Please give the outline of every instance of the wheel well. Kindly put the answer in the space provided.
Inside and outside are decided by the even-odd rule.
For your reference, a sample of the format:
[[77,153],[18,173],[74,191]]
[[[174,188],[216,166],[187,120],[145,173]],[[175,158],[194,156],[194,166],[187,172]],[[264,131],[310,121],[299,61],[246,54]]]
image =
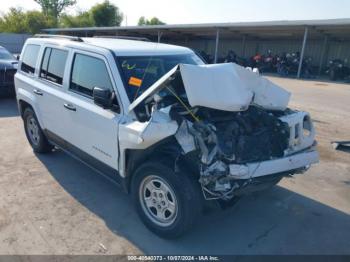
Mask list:
[[25,110],[25,109],[29,107],[29,108],[33,109],[33,108],[30,104],[23,100],[19,100],[19,110],[22,118]]
[[153,160],[168,166],[175,169],[177,166],[190,172],[186,173],[193,173],[192,169],[189,165],[185,160],[182,154],[182,150],[180,145],[179,145],[174,137],[170,137],[146,149],[142,150],[126,150],[126,188],[129,192],[132,178],[134,173],[138,168],[141,165],[146,162]]

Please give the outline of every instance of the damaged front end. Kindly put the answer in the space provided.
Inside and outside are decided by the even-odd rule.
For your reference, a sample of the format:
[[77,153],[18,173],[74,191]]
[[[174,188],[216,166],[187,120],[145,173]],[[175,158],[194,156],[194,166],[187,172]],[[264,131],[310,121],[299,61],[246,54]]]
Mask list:
[[[191,170],[197,170],[198,181],[201,185],[206,200],[216,199],[229,200],[236,195],[242,194],[248,191],[261,189],[260,185],[267,185],[277,183],[282,177],[304,172],[312,164],[318,162],[318,154],[315,148],[315,131],[309,114],[305,112],[294,111],[287,108],[290,97],[289,93],[265,79],[235,64],[224,64],[220,65],[180,65],[176,67],[158,81],[141,95],[135,102],[131,104],[129,110],[135,110],[144,125],[156,136],[158,129],[160,140],[167,136],[174,136],[181,149],[181,157],[187,159],[186,163],[191,166]],[[159,125],[171,127],[166,134],[160,130]],[[146,130],[137,134],[144,138]],[[145,143],[141,138],[139,144]],[[158,124],[157,128],[149,128]],[[153,138],[153,144],[158,140]]]
[[[182,122],[175,136],[182,148],[184,154],[189,154],[192,150],[198,153],[200,176],[199,180],[207,199],[230,199],[235,195],[244,191],[242,189],[261,180],[263,176],[273,175],[277,183],[281,177],[304,172],[309,165],[318,161],[318,155],[314,148],[315,144],[313,139],[314,133],[313,128],[309,131],[308,114],[289,110],[274,112],[270,112],[251,105],[247,111],[235,113],[220,112],[203,108],[207,120],[193,123],[187,120]],[[288,122],[289,118],[299,119],[299,123]]]

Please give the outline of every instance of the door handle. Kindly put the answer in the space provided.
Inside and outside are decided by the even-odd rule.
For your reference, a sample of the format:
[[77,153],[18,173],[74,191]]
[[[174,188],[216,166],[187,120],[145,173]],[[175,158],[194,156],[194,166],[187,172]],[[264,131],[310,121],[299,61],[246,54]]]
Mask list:
[[41,96],[43,96],[43,94],[40,90],[36,89],[33,90],[34,94]]
[[76,111],[76,109],[73,105],[66,103],[64,105],[65,108],[71,111]]

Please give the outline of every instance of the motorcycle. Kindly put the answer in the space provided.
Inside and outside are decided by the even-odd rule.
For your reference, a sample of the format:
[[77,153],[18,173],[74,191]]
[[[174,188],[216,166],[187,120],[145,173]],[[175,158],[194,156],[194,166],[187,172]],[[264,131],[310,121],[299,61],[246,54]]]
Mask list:
[[213,59],[211,55],[207,54],[204,50],[200,51],[196,51],[196,54],[200,57],[201,57],[204,62],[208,64],[212,64],[213,63]]
[[238,56],[234,51],[230,50],[224,60],[225,63],[235,63],[239,65],[244,67],[248,66],[247,60],[242,57]]
[[[284,76],[297,75],[299,67],[300,60],[300,56],[299,51],[295,53],[290,54],[288,53],[284,54],[277,58],[277,73],[282,76]],[[314,78],[314,76],[311,57],[305,57],[302,63],[302,67],[301,76],[305,78]]]
[[336,59],[329,61],[329,67],[327,71],[326,72],[329,76],[330,80],[335,81],[339,79],[343,80],[344,79],[350,76],[350,69],[347,65],[346,67],[347,60]]
[[277,57],[279,56],[274,56],[270,50],[269,50],[267,55],[261,55],[258,53],[250,59],[250,66],[256,68],[258,68],[260,72],[276,72],[277,70]]

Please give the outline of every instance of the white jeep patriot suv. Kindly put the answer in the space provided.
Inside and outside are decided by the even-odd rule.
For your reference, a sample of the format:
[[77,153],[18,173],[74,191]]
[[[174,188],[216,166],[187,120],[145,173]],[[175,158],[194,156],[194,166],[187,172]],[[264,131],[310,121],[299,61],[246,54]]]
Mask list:
[[141,219],[149,229],[162,237],[178,237],[188,230],[197,220],[205,201],[216,201],[224,206],[234,203],[239,196],[275,185],[284,177],[305,172],[311,164],[318,162],[313,124],[308,113],[292,110],[287,107],[291,94],[256,74],[233,63],[207,65],[189,48],[147,42],[105,38],[85,38],[41,35],[27,40],[20,57],[18,72],[14,75],[18,104],[28,140],[36,153],[49,153],[55,147],[68,152],[99,172],[120,184],[125,191],[131,194]]

